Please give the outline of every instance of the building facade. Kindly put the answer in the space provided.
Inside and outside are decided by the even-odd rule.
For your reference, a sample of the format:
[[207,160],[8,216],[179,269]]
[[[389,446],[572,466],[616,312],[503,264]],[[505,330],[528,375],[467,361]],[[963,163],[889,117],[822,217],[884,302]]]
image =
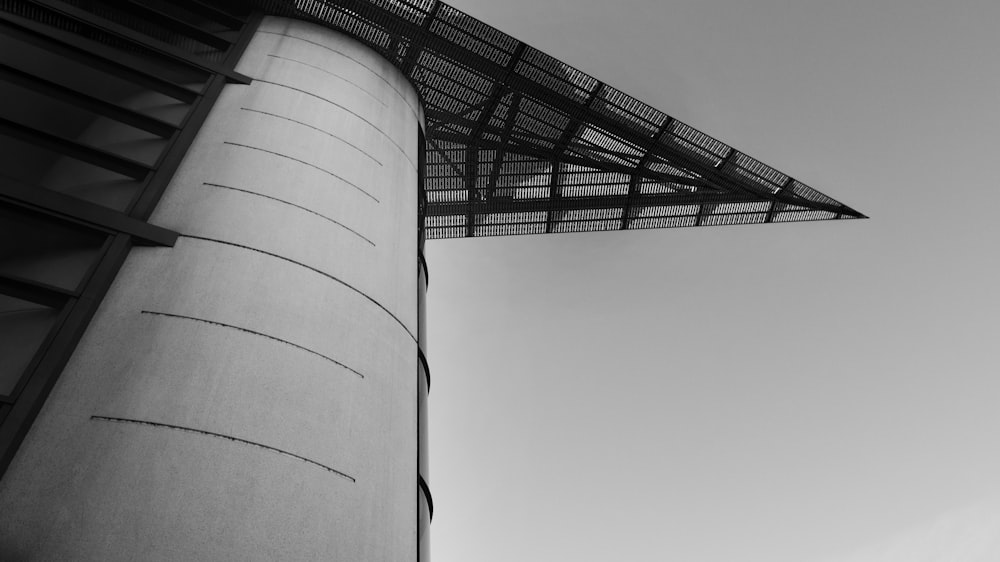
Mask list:
[[14,560],[426,560],[432,506],[427,459],[426,408],[430,377],[426,356],[424,239],[855,218],[862,215],[784,174],[436,0],[247,1],[143,0],[106,1],[0,0],[0,158],[0,461],[0,558]]

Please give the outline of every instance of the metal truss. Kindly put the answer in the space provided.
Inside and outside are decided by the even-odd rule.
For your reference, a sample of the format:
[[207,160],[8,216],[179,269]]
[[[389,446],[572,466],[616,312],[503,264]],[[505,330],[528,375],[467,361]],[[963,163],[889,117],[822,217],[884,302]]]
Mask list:
[[862,214],[718,140],[437,0],[246,0],[266,12],[315,21],[358,38],[394,62],[418,88],[424,104],[427,129],[425,234],[428,239],[478,236],[863,218]]

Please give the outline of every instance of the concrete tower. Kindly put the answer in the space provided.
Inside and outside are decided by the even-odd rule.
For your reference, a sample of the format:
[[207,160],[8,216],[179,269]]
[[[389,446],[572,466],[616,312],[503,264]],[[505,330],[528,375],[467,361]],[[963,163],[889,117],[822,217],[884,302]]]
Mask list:
[[0,11],[0,254],[0,560],[339,560],[357,562],[428,560],[427,530],[433,509],[428,483],[426,405],[430,379],[426,356],[424,239],[853,218],[862,215],[768,166],[436,0],[236,0],[214,3],[191,0],[105,1],[9,0]]
[[[133,250],[0,485],[2,549],[39,560],[243,560],[258,559],[407,560],[416,554],[417,395],[418,129],[424,121],[418,96],[406,78],[385,59],[350,37],[312,23],[269,17],[262,21],[235,70],[255,79],[251,84],[225,87],[149,221],[182,234],[174,247]],[[100,121],[83,135],[105,145],[113,132]]]

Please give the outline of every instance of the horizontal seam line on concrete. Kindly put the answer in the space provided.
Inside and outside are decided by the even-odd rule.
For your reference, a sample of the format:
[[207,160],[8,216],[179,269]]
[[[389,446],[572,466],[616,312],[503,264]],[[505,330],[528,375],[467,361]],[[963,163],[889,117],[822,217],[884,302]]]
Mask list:
[[363,374],[341,362],[315,351],[295,343],[273,336],[242,327],[211,320],[189,316],[155,311],[143,310],[139,314],[146,314],[180,319],[184,319],[232,329],[247,333],[282,343],[320,357],[341,367],[353,373],[364,380],[365,376]]
[[170,424],[134,419],[92,415],[90,419],[118,423],[127,423],[169,429],[215,437],[253,446],[294,458],[319,467],[353,482],[357,482],[355,478],[343,472],[302,456],[270,446],[232,436],[203,430]]
[[258,78],[254,78],[255,81],[292,90],[316,98],[341,109],[346,112],[354,116],[377,131],[388,140],[413,164],[403,147],[399,145],[396,141],[376,125],[367,119],[342,105],[316,94],[291,86]]
[[318,166],[280,153],[265,149],[248,145],[227,141],[223,141],[224,144],[251,149],[274,155],[294,161],[316,169],[336,178],[359,191],[376,202],[381,203],[378,199],[360,187],[355,184],[336,174]]
[[348,79],[327,70],[321,67],[308,63],[294,59],[273,54],[269,54],[266,56],[270,57],[295,63],[303,65],[320,71],[333,77],[348,83],[373,99],[385,108],[386,103],[379,99],[372,93],[366,90],[356,83]]
[[181,234],[178,238],[187,238],[221,244],[255,252],[288,262],[312,271],[338,283],[360,295],[381,309],[403,328],[413,341],[417,342],[416,338],[413,334],[400,319],[383,305],[357,288],[334,276],[319,269],[274,253],[241,244],[226,241],[193,235]]
[[383,166],[382,162],[372,156],[359,147],[340,137],[334,134],[314,126],[291,118],[261,110],[241,106],[241,110],[257,113],[292,122],[304,126],[322,133],[336,139],[353,148],[363,155],[377,163],[379,166]]
[[336,139],[356,150],[361,154],[375,162],[380,166],[383,166],[383,163],[360,147],[337,135],[318,127],[288,117],[265,111],[252,108],[242,107],[239,109],[265,115],[295,123],[317,131]]
[[370,72],[380,80],[386,83],[400,98],[409,108],[416,118],[417,112],[402,93],[394,85],[373,69],[364,63],[342,52],[322,44],[296,36],[272,31],[258,30],[258,33],[262,33],[276,35],[291,38],[317,46],[337,54],[345,58],[354,62]]
[[307,208],[278,198],[239,188],[208,182],[203,182],[203,185],[211,186],[235,191],[272,200],[310,213],[339,226],[359,237],[374,247],[377,245],[374,242],[347,226],[333,219]]

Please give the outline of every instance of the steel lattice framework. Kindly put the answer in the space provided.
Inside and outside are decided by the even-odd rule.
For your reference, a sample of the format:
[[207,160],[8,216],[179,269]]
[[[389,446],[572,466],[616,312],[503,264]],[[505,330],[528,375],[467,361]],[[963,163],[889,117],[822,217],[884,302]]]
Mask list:
[[252,3],[268,12],[313,20],[351,35],[379,51],[408,75],[423,97],[427,125],[425,226],[427,239],[461,237],[863,218],[862,214],[718,140],[437,0],[256,0]]

